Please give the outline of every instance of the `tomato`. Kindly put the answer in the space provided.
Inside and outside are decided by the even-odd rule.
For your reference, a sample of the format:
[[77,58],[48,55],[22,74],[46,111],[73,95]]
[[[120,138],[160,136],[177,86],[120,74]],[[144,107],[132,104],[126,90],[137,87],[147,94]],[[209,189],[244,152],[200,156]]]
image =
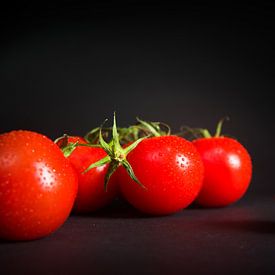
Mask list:
[[174,213],[188,206],[196,197],[201,187],[203,178],[203,164],[199,154],[192,143],[180,137],[174,136],[161,136],[144,139],[140,142],[135,149],[128,154],[127,159],[131,166],[138,180],[145,188],[138,185],[128,174],[126,170],[120,167],[118,177],[121,191],[126,200],[136,208],[146,213],[156,215],[165,215]]
[[245,193],[250,183],[252,175],[252,166],[251,159],[247,151],[237,140],[230,138],[220,136],[220,137],[201,138],[193,141],[193,142],[201,156],[205,167],[205,175],[202,188],[196,200],[197,203],[203,206],[210,207],[223,207],[235,202],[241,198]]
[[53,232],[63,224],[69,215],[72,208],[77,191],[77,179],[76,174],[73,169],[56,144],[46,137],[35,132],[19,130],[0,135],[0,238],[15,240],[30,240],[43,237]]
[[[90,164],[95,162],[99,160],[107,155],[103,149],[95,147],[91,147],[77,146],[75,150],[71,154],[68,158],[70,162],[75,169],[77,173],[78,177],[78,191],[77,196],[75,201],[74,210],[75,213],[85,213],[92,212],[101,208],[107,205],[116,197],[118,190],[118,186],[116,183],[116,173],[113,174],[108,184],[106,192],[104,186],[104,179],[108,168],[108,164],[98,167],[91,169],[87,173],[83,173]],[[73,143],[78,142],[84,144],[88,144],[83,138],[79,137],[69,137],[67,142]]]

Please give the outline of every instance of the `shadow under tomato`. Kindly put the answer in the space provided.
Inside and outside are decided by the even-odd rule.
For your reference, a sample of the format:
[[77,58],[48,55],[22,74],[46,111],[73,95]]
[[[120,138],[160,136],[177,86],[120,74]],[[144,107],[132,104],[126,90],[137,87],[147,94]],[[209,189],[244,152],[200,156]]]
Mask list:
[[38,239],[22,240],[15,240],[1,239],[0,237],[0,245],[2,245],[7,244],[5,245],[12,244],[21,244],[30,243],[34,241],[41,240],[47,237],[48,236],[43,236],[45,237],[36,238]]
[[80,214],[76,213],[72,213],[72,216],[82,217],[86,217],[107,218],[111,218],[109,219],[116,218],[126,218],[124,219],[130,218],[132,219],[137,218],[148,218],[153,216],[151,216],[143,213],[139,211],[125,201],[120,199],[116,199],[118,200],[115,200],[109,205],[103,208],[91,213]]
[[179,211],[175,213],[163,215],[156,215],[144,213],[135,208],[130,204],[126,201],[122,199],[116,199],[109,205],[103,208],[91,213],[81,214],[74,213],[70,214],[73,216],[82,217],[89,217],[115,219],[119,218],[124,219],[149,219],[171,217],[171,216],[180,215],[181,211]]
[[[8,244],[15,243],[15,241],[8,240],[2,239],[0,237],[0,242],[1,246],[3,244]],[[16,243],[20,243],[20,241],[16,241]]]

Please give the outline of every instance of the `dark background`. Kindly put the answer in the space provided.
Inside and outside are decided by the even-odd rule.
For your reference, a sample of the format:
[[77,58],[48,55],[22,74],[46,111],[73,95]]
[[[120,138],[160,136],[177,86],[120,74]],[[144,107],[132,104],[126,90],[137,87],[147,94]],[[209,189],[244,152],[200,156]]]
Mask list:
[[150,1],[93,1],[93,5],[78,1],[58,1],[51,5],[48,1],[31,2],[23,3],[1,8],[0,85],[1,92],[0,115],[1,119],[0,132],[4,132],[14,129],[28,129],[43,133],[54,139],[64,133],[73,134],[84,134],[89,130],[101,124],[104,119],[112,117],[113,111],[117,112],[119,126],[126,126],[134,122],[136,116],[149,120],[162,121],[170,124],[175,132],[183,125],[195,127],[206,127],[213,131],[218,120],[227,115],[232,120],[224,126],[224,132],[238,138],[247,148],[252,156],[254,164],[254,177],[251,191],[264,192],[275,191],[274,176],[269,171],[273,168],[274,136],[273,97],[274,89],[274,5],[271,0],[258,4],[248,1],[244,4],[215,4],[210,1],[185,3]]
[[213,210],[189,209],[170,217],[156,218],[145,217],[126,206],[119,204],[90,217],[71,217],[63,227],[54,234],[44,239],[33,242],[15,243],[0,241],[0,270],[7,274],[76,274],[90,272],[98,274],[180,274],[184,272],[198,274],[261,274],[274,274],[274,235],[275,231],[274,214],[274,115],[274,29],[275,5],[270,1],[264,1],[260,4],[248,1],[236,4],[192,1],[185,3],[150,1],[93,1],[92,5],[81,1],[56,1],[53,5],[48,1],[14,3],[0,8],[0,133],[16,129],[28,129],[43,133],[53,139],[65,133],[82,135],[102,123],[105,118],[112,118],[113,111],[117,112],[119,126],[126,126],[134,122],[136,116],[149,120],[168,122],[176,132],[181,125],[208,128],[213,131],[218,120],[226,115],[232,119],[224,125],[224,133],[232,135],[242,142],[251,154],[254,166],[253,180],[246,196],[238,203],[228,208]]

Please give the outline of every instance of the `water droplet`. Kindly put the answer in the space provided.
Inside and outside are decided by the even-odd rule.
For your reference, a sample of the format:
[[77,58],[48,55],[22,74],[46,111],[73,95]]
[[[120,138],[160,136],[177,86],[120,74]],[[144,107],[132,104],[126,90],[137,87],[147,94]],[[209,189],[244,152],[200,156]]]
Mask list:
[[52,170],[48,167],[50,166],[42,162],[39,162],[35,164],[37,170],[37,174],[40,179],[41,183],[42,186],[47,189],[51,187],[52,187],[53,183],[54,183],[54,179]]
[[187,157],[180,154],[179,155],[178,154],[176,158],[177,164],[182,168],[186,168],[184,167],[188,166],[188,162],[189,162]]

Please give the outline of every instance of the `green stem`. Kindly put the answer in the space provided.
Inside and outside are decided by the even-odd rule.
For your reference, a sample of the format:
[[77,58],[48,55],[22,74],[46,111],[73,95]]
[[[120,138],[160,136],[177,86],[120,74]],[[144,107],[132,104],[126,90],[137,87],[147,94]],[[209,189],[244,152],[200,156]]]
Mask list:
[[229,120],[229,117],[224,117],[226,118],[223,118],[218,122],[216,130],[215,137],[220,137],[221,135],[222,127],[225,120]]
[[151,123],[144,121],[138,118],[136,118],[138,122],[151,132],[151,134],[152,134],[157,137],[162,135],[151,125]]
[[212,137],[210,133],[207,129],[201,129],[201,132],[204,138],[211,138]]

